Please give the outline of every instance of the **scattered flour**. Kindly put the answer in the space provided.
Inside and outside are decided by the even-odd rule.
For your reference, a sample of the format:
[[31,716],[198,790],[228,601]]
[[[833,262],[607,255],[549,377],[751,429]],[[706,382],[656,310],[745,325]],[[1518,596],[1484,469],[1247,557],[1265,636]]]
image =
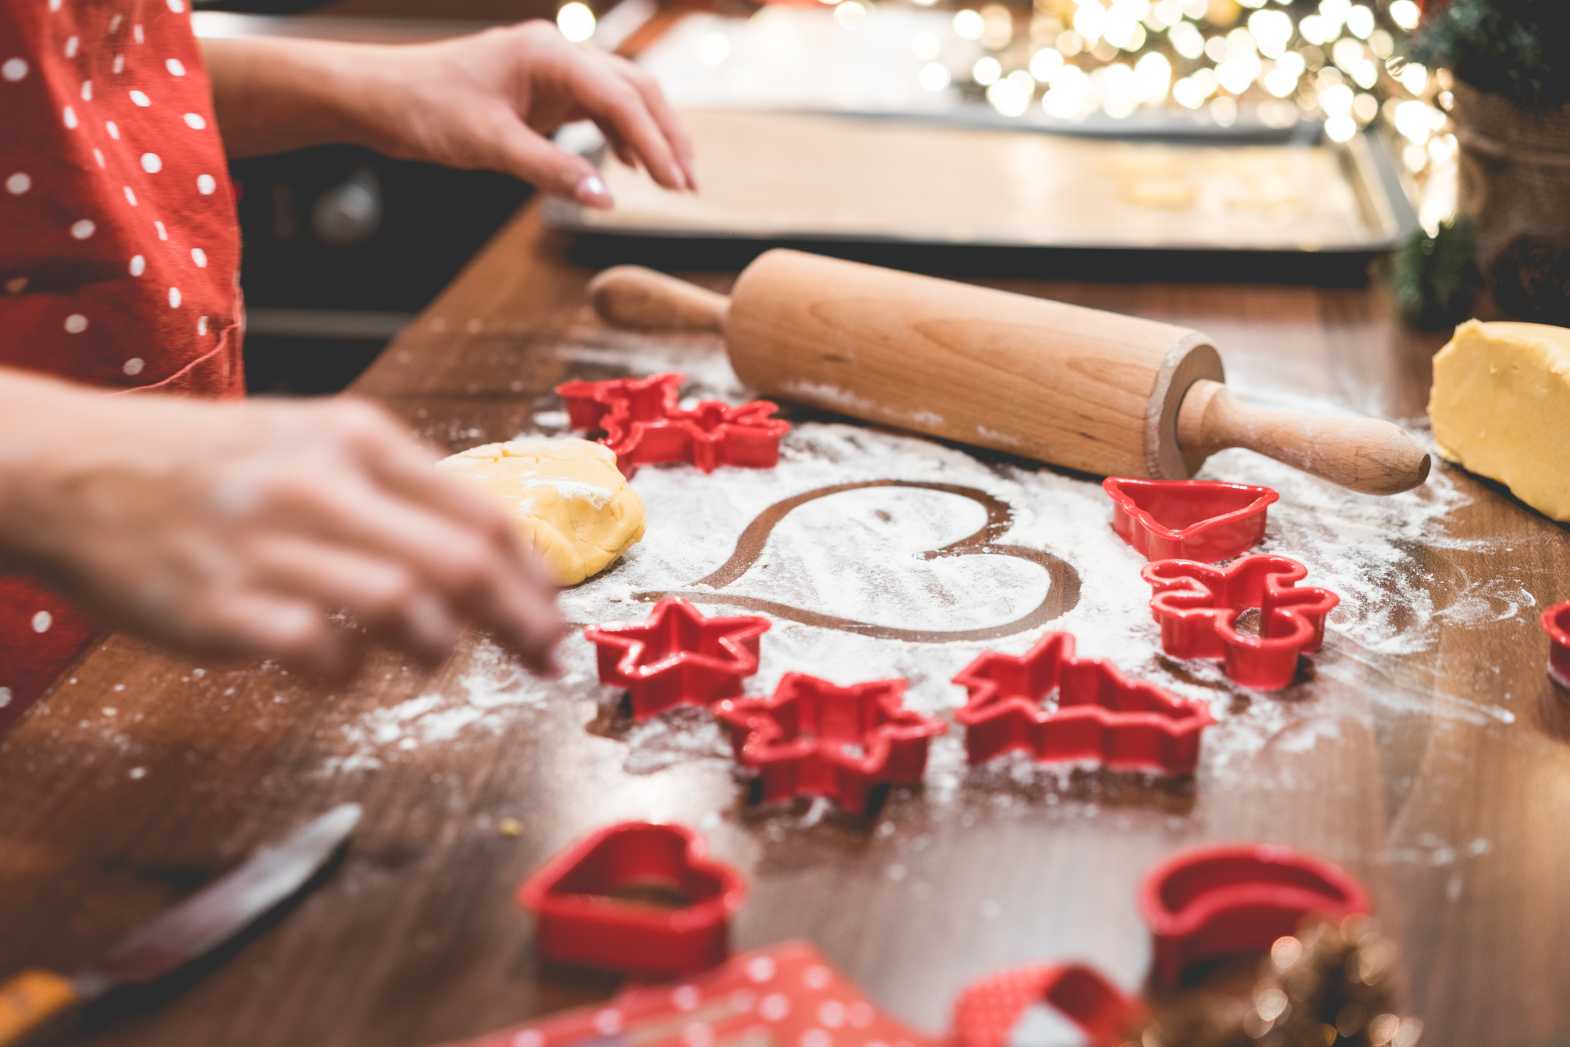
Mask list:
[[[1162,656],[1138,556],[1111,531],[1105,495],[1095,481],[1014,463],[982,460],[956,448],[863,426],[807,420],[788,436],[774,470],[724,469],[708,477],[686,468],[641,469],[632,483],[647,506],[648,534],[616,567],[561,596],[568,619],[581,625],[643,619],[658,593],[683,592],[707,614],[748,613],[733,600],[761,600],[844,619],[845,628],[829,629],[774,615],[750,693],[767,693],[786,670],[807,671],[841,683],[896,676],[909,679],[908,706],[947,717],[964,698],[950,678],[983,649],[1023,652],[1048,628],[1074,633],[1081,656],[1111,659],[1127,672],[1209,705],[1218,722],[1205,735],[1197,788],[1242,781],[1290,788],[1294,768],[1340,737],[1342,723],[1371,724],[1373,711],[1440,716],[1482,726],[1512,722],[1508,708],[1457,694],[1416,656],[1435,647],[1441,628],[1473,627],[1522,615],[1536,603],[1518,578],[1468,574],[1468,558],[1489,548],[1451,535],[1446,521],[1469,503],[1443,464],[1420,490],[1388,498],[1354,495],[1244,451],[1214,455],[1202,475],[1269,485],[1280,492],[1263,549],[1300,559],[1311,569],[1307,584],[1329,587],[1342,597],[1311,679],[1284,697],[1261,696],[1234,686],[1213,662],[1178,662]],[[445,742],[465,732],[490,730],[545,703],[616,700],[596,679],[593,649],[576,635],[562,645],[563,676],[548,683],[530,681],[496,649],[483,647],[459,678],[461,697],[424,694],[348,723],[338,769],[369,769],[398,750]],[[1020,761],[970,769],[957,726],[933,744],[926,795],[937,804],[975,790],[1037,794],[1045,805],[1057,804],[1053,789],[1081,772]],[[579,344],[553,350],[561,358],[605,368],[605,375],[684,371],[689,397],[744,399],[722,354],[646,343],[630,348]],[[610,733],[626,745],[625,769],[644,774],[693,759],[728,761],[726,741],[707,717],[682,711]],[[731,560],[739,536],[762,511],[784,499],[831,487],[845,488],[801,503],[778,521],[752,566],[704,583]],[[1015,623],[1051,599],[1067,608],[1050,621],[991,640],[894,641],[865,634],[874,628],[958,632]],[[1000,499],[1013,513],[980,547],[958,555],[933,555],[989,523],[984,499]],[[561,432],[567,419],[554,398],[541,398],[533,432]],[[1018,549],[1047,553],[1073,570],[1062,573],[1017,554]]]

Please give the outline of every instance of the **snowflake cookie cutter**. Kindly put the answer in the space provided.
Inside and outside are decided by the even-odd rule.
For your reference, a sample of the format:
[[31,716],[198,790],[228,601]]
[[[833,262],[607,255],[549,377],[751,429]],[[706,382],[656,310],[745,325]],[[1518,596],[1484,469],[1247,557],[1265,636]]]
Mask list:
[[[729,953],[730,922],[747,894],[747,883],[736,870],[707,856],[702,839],[683,825],[625,821],[595,832],[549,861],[519,887],[518,903],[537,915],[536,948],[551,963],[613,971],[643,977],[671,977],[704,971],[722,962]],[[631,894],[653,890],[681,901],[673,908],[631,899]]]
[[1225,845],[1185,850],[1149,870],[1138,891],[1138,907],[1153,939],[1152,977],[1158,985],[1175,986],[1193,968],[1222,958],[1265,953],[1278,938],[1293,933],[1309,915],[1337,918],[1370,913],[1369,895],[1355,879],[1334,864],[1284,847],[1260,845]]
[[690,603],[678,598],[665,598],[656,603],[646,621],[587,627],[584,635],[596,647],[599,681],[624,689],[628,710],[634,719],[643,720],[681,705],[708,706],[741,693],[743,679],[757,673],[761,638],[772,623],[760,616],[706,617]]
[[1239,556],[1263,540],[1269,506],[1280,499],[1276,490],[1258,485],[1190,480],[1149,480],[1109,476],[1102,484],[1113,505],[1112,526],[1116,533],[1148,560],[1185,559],[1213,563]]
[[[1144,1005],[1127,995],[1097,969],[1079,963],[1017,969],[989,977],[966,988],[955,1002],[951,1025],[952,1047],[1009,1047],[1020,1043],[1107,1044],[1122,1043],[1144,1015]],[[1032,1019],[1051,1028],[1027,1028]]]
[[663,418],[639,420],[613,412],[605,417],[606,444],[616,453],[624,473],[630,476],[639,466],[686,463],[707,474],[722,466],[750,468],[772,468],[778,464],[780,443],[792,426],[775,416],[779,405],[760,400],[734,406],[718,401],[701,401],[690,409],[677,410]]
[[676,412],[679,389],[687,375],[676,372],[666,372],[643,378],[628,378],[598,381],[576,380],[557,385],[555,392],[565,402],[571,429],[585,431],[602,431],[608,418],[616,414],[621,423],[652,420],[667,417]]
[[[1025,751],[1040,763],[1084,762],[1119,771],[1143,771],[1173,777],[1192,775],[1197,763],[1202,731],[1215,721],[1204,707],[1180,699],[1151,684],[1130,680],[1108,661],[1074,658],[1075,637],[1065,632],[1049,632],[1022,657],[985,651],[953,679],[967,691],[967,701],[954,718],[964,727],[968,762],[978,764],[1010,751]],[[1044,708],[1042,702],[1056,691],[1056,708]]]
[[826,797],[847,812],[863,816],[878,807],[889,787],[920,784],[924,774],[931,740],[948,729],[943,722],[904,708],[905,679],[882,680],[843,687],[802,673],[786,673],[770,698],[727,699],[715,707],[716,716],[729,734],[738,764],[753,774],[748,800],[766,805],[805,796]]
[[[1174,658],[1222,659],[1227,676],[1245,686],[1262,690],[1282,689],[1293,681],[1300,655],[1315,652],[1322,646],[1326,616],[1339,604],[1339,597],[1326,589],[1296,585],[1309,574],[1305,565],[1283,556],[1255,554],[1221,568],[1189,560],[1163,560],[1146,564],[1141,576],[1155,590],[1149,608],[1160,627],[1163,651]],[[1260,611],[1258,635],[1244,634],[1235,627],[1243,612],[1256,608]]]
[[1549,606],[1541,615],[1541,623],[1550,640],[1550,649],[1548,665],[1548,676],[1560,687],[1570,690],[1570,600]]

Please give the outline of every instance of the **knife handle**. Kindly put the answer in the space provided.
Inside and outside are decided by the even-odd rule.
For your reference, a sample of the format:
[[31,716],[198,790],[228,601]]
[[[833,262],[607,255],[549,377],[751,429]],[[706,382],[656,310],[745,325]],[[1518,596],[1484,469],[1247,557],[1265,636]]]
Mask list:
[[39,1030],[52,1019],[79,1002],[81,996],[69,980],[51,972],[29,969],[0,984],[0,1047],[12,1047],[23,1042],[30,1034]]

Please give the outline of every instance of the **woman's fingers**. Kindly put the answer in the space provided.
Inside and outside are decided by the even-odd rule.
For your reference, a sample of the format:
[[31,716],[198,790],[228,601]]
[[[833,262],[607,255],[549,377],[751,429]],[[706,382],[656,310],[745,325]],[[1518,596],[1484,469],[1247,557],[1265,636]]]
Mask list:
[[613,67],[590,55],[584,55],[569,71],[570,84],[580,105],[608,135],[614,135],[626,143],[653,179],[663,187],[677,191],[691,188],[673,146],[654,117],[643,94]]
[[225,656],[274,658],[290,669],[330,679],[344,679],[353,674],[363,656],[363,643],[345,630],[333,625],[325,611],[307,600],[259,592],[245,591],[225,595],[215,601],[202,617],[201,635],[189,637],[189,647]]
[[547,192],[573,200],[584,206],[605,209],[612,208],[614,201],[594,165],[583,157],[564,149],[534,131],[510,115],[497,133],[500,162],[496,165],[514,176],[538,186]]
[[400,565],[350,549],[292,536],[278,536],[251,547],[255,579],[264,589],[314,604],[325,613],[344,612],[378,639],[427,663],[435,665],[451,654],[459,638],[460,627],[441,599],[426,590],[414,574]]
[[655,122],[659,127],[682,169],[688,189],[696,191],[698,187],[694,169],[694,148],[689,134],[654,77],[644,69],[619,56],[610,56],[613,65],[624,79],[639,93]]

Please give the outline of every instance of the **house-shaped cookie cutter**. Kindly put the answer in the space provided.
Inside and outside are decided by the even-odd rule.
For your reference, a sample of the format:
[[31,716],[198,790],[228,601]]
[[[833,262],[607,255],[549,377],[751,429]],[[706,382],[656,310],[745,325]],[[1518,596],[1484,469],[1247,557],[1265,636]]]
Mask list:
[[[643,977],[671,977],[703,971],[722,962],[729,953],[729,924],[745,898],[747,885],[737,870],[707,857],[701,838],[685,825],[625,821],[594,833],[552,859],[521,885],[517,901],[537,916],[536,946],[540,956],[550,963],[612,971]],[[680,899],[679,906],[668,908],[625,898],[628,893],[655,889]]]
[[1062,1040],[1053,1037],[1053,1046],[1123,1044],[1145,1016],[1144,1005],[1124,993],[1097,969],[1079,963],[1018,969],[989,977],[966,988],[956,1001],[953,1011],[950,1047],[1012,1047],[1020,1042],[1037,1043],[1035,1039],[1022,1041],[1018,1034],[1031,1008],[1045,1006],[1067,1021]]

